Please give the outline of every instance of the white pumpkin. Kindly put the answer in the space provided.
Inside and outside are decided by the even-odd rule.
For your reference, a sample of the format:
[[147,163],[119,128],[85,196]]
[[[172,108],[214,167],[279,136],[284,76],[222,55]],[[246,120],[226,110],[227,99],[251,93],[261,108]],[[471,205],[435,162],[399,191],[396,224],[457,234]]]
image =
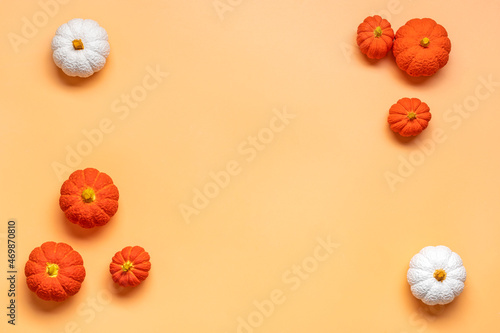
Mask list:
[[103,68],[110,51],[107,32],[96,21],[89,19],[82,19],[76,18],[60,26],[52,40],[53,59],[56,65],[62,69],[64,73],[70,76],[88,77]]
[[450,303],[456,297],[461,294],[464,288],[464,283],[466,279],[466,272],[462,260],[458,254],[451,251],[448,247],[440,245],[441,246],[429,246],[424,248],[410,260],[410,267],[407,273],[407,280],[411,287],[412,294],[417,298],[429,305],[446,304]]

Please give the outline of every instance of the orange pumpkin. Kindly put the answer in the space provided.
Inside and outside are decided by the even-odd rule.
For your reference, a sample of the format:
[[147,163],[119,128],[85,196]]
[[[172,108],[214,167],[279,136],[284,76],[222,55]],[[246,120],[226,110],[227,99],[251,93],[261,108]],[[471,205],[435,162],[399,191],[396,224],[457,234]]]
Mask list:
[[415,136],[422,132],[428,125],[428,123],[431,119],[430,109],[427,104],[422,102],[417,98],[401,98],[396,104],[392,105],[389,111],[388,122],[390,125],[391,130],[405,137]]
[[63,184],[60,191],[61,196],[59,201],[60,207],[71,222],[79,225],[84,228],[90,228],[105,225],[116,212],[118,208],[119,193],[117,188],[113,183],[112,179],[108,175],[93,168],[85,168],[87,169],[74,171]]
[[109,267],[113,281],[121,286],[126,287],[130,286],[135,287],[148,277],[151,266],[150,260],[150,256],[141,246],[127,246],[113,256],[112,261]]
[[360,48],[361,52],[371,59],[380,59],[386,56],[386,55],[390,50],[393,44],[394,32],[390,24],[386,19],[383,19],[378,15],[368,17],[358,26],[357,33],[357,43]]
[[82,282],[84,281],[86,274],[81,255],[66,243],[44,242],[41,246],[34,249],[30,254],[29,259],[25,266],[26,281],[29,289],[33,292],[40,298],[44,300],[63,301],[69,297],[74,295],[80,290]]
[[422,76],[429,76],[434,74],[441,68],[447,64],[451,47],[451,42],[444,27],[438,24],[433,20],[429,18],[413,19],[397,30],[393,47],[393,51],[398,67],[410,75],[415,77]]

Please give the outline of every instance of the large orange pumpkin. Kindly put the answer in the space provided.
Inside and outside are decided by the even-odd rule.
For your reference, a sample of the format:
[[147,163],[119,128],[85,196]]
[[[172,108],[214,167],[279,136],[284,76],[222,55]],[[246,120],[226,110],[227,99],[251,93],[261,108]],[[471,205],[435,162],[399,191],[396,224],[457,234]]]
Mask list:
[[129,287],[127,286],[135,287],[148,277],[151,266],[150,259],[150,255],[140,246],[128,246],[117,252],[113,257],[109,267],[113,281],[124,287]]
[[357,33],[357,43],[360,48],[361,52],[371,59],[380,59],[386,56],[386,55],[390,50],[393,44],[394,32],[390,24],[386,19],[383,19],[378,15],[368,17],[358,26]]
[[447,64],[451,47],[451,42],[444,27],[438,24],[433,20],[429,18],[413,19],[397,30],[393,47],[393,51],[398,67],[410,75],[415,77],[422,76],[429,76],[435,73],[441,68]]
[[119,193],[117,188],[113,183],[112,179],[108,175],[93,168],[85,168],[87,169],[74,171],[63,184],[60,191],[61,196],[59,202],[61,208],[64,212],[69,221],[79,225],[84,228],[90,228],[105,225],[116,212],[118,208]]
[[389,111],[388,122],[390,125],[391,130],[405,137],[415,136],[422,132],[428,125],[428,123],[431,119],[430,109],[427,104],[422,102],[417,98],[401,98],[396,104],[392,105]]
[[74,295],[80,290],[82,282],[84,281],[86,274],[81,255],[66,243],[46,242],[34,249],[30,254],[29,259],[25,266],[26,281],[29,289],[33,292],[40,298],[44,300],[63,301],[69,297]]

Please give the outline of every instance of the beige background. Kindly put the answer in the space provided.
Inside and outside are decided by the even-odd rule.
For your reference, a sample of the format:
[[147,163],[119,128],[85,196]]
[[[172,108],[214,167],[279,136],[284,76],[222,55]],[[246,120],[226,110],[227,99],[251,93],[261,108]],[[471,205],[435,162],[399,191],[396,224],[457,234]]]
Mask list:
[[[18,313],[16,328],[6,324],[7,280],[0,279],[1,332],[185,332],[300,333],[363,332],[414,333],[497,331],[500,326],[499,160],[497,156],[500,89],[498,0],[456,1],[399,0],[349,1],[277,0],[270,1],[220,0],[227,10],[219,15],[211,0],[126,1],[62,0],[45,15],[40,1],[1,2],[0,9],[1,52],[0,73],[0,165],[1,277],[6,271],[5,233],[8,219],[17,219]],[[368,14],[381,13],[396,29],[413,17],[431,17],[448,29],[453,48],[448,65],[429,79],[412,79],[397,68],[392,55],[375,63],[363,58],[354,44],[356,27]],[[59,305],[39,300],[26,288],[23,268],[31,249],[48,240],[67,242],[83,255],[88,276],[77,296]],[[71,171],[91,166],[109,174],[120,190],[120,208],[110,224],[89,232],[67,222],[58,206],[59,188]],[[444,244],[462,256],[468,275],[464,293],[447,307],[428,308],[412,297],[405,279],[409,259],[424,246]],[[66,77],[52,62],[50,43],[57,26],[77,16],[97,20],[110,34],[111,53],[104,70],[85,80]],[[141,245],[151,253],[152,275],[136,290],[116,290],[107,271],[112,255],[126,245]],[[429,104],[433,117],[427,130],[414,140],[402,140],[390,131],[386,122],[388,107],[402,97],[417,97]],[[181,205],[192,206],[196,191],[206,187],[214,198],[198,203],[197,213],[183,218]],[[210,175],[228,168],[233,172],[223,189],[214,187]],[[143,81],[155,70],[165,73],[153,90],[142,90]],[[129,108],[120,98],[131,93],[143,100]],[[273,118],[286,111],[292,117],[284,127]],[[79,149],[85,153],[68,160],[68,151]],[[90,131],[96,135],[92,145],[83,133]],[[258,134],[266,144],[250,145]],[[14,35],[24,40],[17,46],[10,41]],[[330,253],[319,246],[330,240]],[[26,22],[39,24],[29,31]]]

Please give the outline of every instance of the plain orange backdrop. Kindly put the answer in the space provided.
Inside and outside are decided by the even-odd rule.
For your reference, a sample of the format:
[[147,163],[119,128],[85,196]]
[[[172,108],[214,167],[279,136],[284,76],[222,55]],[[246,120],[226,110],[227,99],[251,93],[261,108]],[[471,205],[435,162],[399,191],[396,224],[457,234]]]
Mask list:
[[[0,319],[1,332],[132,332],[283,333],[382,332],[386,333],[497,332],[500,328],[500,215],[499,130],[500,76],[498,35],[500,6],[499,0],[471,1],[389,0],[344,1],[154,0],[133,1],[59,0],[58,6],[46,7],[55,0],[1,2],[0,161]],[[367,60],[355,46],[355,30],[362,19],[380,12],[396,29],[412,18],[431,17],[447,29],[453,44],[449,63],[433,77],[413,80],[396,67],[392,54],[377,62]],[[68,242],[83,255],[87,276],[80,293],[61,304],[41,301],[27,289],[23,269],[31,249],[49,240]],[[91,166],[110,174],[121,193],[119,210],[107,226],[88,232],[66,221],[58,206],[59,188],[70,171]],[[462,257],[468,274],[464,293],[448,306],[428,308],[412,296],[405,278],[410,258],[426,245],[447,245]],[[53,63],[50,44],[57,27],[75,17],[96,19],[108,32],[112,52],[104,69],[88,79],[67,78]],[[127,245],[141,245],[151,254],[152,274],[141,286],[131,291],[114,287],[107,268],[114,253]],[[401,97],[417,97],[429,104],[433,117],[428,128],[414,140],[403,140],[390,131],[386,122],[388,108]],[[17,326],[7,325],[7,257],[5,239],[8,219],[17,221]],[[140,94],[143,81],[150,71],[161,71],[157,86],[130,107],[122,102],[122,95]],[[77,149],[86,153],[69,159],[68,151]],[[197,191],[208,191],[210,198],[201,199]],[[85,133],[96,134],[90,147]],[[13,36],[24,38],[19,45],[11,43]],[[38,24],[30,31],[26,22]],[[287,111],[289,119],[278,120]]]

